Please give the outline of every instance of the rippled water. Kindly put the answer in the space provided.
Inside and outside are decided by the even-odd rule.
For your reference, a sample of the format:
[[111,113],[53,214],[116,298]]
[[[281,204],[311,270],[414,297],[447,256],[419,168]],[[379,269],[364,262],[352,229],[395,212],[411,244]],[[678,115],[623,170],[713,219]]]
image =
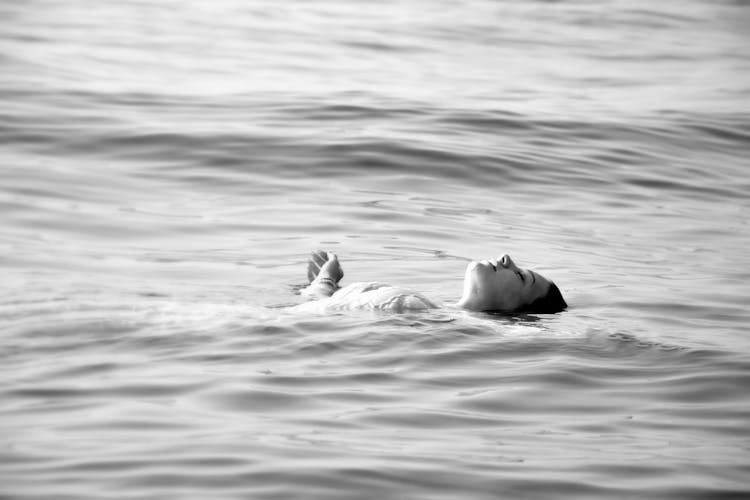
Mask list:
[[[459,1],[359,3],[338,1],[94,2],[45,0],[0,3],[0,222],[0,498],[670,498],[743,498],[750,495],[750,256],[750,163],[750,4],[739,1],[519,2]],[[458,299],[466,261],[510,253],[520,265],[538,270],[557,282],[571,307],[561,314],[511,317],[444,311],[401,315],[354,313],[300,318],[283,307],[300,301],[307,253],[319,247],[338,252],[348,282],[376,280],[408,286],[443,304]]]

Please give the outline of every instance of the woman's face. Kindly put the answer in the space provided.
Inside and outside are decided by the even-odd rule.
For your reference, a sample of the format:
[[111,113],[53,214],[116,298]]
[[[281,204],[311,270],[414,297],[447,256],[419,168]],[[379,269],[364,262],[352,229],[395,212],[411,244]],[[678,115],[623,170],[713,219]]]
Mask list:
[[468,309],[480,311],[512,311],[520,309],[548,293],[550,286],[550,282],[542,276],[532,271],[518,268],[508,255],[503,255],[496,260],[473,261],[467,267],[465,275],[463,293],[458,305]]

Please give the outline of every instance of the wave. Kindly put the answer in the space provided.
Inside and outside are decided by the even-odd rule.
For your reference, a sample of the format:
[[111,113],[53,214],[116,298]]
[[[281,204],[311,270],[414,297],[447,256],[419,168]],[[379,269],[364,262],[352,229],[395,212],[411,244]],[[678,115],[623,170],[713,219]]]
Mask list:
[[[55,116],[3,113],[0,144],[18,153],[104,161],[131,162],[135,175],[192,183],[222,183],[301,178],[334,179],[406,176],[478,187],[509,186],[533,191],[541,188],[584,188],[631,192],[638,189],[709,199],[742,198],[749,187],[737,158],[750,147],[750,117],[739,114],[709,116],[668,113],[629,121],[567,120],[529,116],[506,111],[329,104],[243,102],[240,98],[235,109],[228,110],[230,103],[188,103],[163,102],[162,97],[145,95],[113,97],[76,95],[40,97],[59,101],[61,109],[68,100],[89,102],[89,112],[75,114],[61,110]],[[112,118],[133,113],[164,115],[164,123],[156,128],[135,129],[124,118]],[[233,121],[245,111],[255,119],[245,130],[230,131],[220,123],[227,112]],[[279,123],[295,123],[293,130],[276,127]]]

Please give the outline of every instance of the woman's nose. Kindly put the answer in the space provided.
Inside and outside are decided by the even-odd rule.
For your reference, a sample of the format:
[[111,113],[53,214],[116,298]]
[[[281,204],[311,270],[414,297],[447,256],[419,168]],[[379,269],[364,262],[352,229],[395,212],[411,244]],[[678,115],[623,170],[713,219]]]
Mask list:
[[500,258],[499,256],[498,262],[502,267],[507,268],[514,269],[516,268],[515,264],[512,260],[509,255],[505,254],[503,254]]

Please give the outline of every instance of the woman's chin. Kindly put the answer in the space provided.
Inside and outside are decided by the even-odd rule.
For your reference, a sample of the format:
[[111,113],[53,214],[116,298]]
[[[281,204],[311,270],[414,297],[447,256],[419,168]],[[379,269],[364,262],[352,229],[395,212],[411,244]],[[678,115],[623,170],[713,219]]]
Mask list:
[[465,282],[469,282],[481,287],[492,286],[492,281],[496,279],[496,271],[489,266],[482,263],[483,262],[472,261],[467,267],[464,278]]
[[479,262],[477,261],[473,261],[468,264],[466,268],[465,275],[468,276],[477,272],[481,266]]

